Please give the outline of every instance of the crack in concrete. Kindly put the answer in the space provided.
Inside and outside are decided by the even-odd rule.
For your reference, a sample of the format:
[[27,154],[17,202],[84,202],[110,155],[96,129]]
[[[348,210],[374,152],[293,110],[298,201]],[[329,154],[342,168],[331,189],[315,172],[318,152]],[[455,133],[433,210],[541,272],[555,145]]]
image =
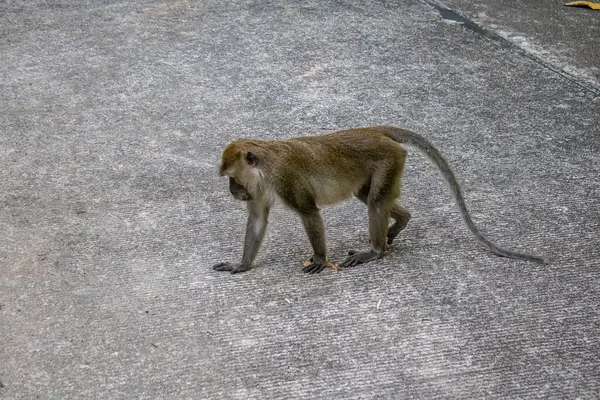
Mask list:
[[457,12],[448,8],[435,0],[423,0],[437,10],[440,14],[441,18],[447,21],[455,22],[461,25],[466,29],[471,31],[480,36],[491,40],[495,42],[502,48],[508,48],[513,49],[523,56],[545,68],[557,74],[576,85],[582,89],[594,95],[594,97],[600,97],[600,88],[596,88],[592,83],[587,81],[583,82],[577,77],[529,52],[511,41],[491,31],[471,20],[461,15]]

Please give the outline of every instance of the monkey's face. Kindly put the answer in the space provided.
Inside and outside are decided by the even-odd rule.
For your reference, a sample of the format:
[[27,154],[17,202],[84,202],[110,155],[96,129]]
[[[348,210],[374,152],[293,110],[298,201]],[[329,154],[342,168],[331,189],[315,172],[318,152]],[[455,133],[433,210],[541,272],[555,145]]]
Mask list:
[[260,191],[260,174],[256,167],[258,163],[258,157],[253,153],[244,148],[243,143],[233,142],[223,151],[222,160],[219,168],[221,176],[229,176],[229,189],[234,198],[243,201],[249,201],[259,197]]

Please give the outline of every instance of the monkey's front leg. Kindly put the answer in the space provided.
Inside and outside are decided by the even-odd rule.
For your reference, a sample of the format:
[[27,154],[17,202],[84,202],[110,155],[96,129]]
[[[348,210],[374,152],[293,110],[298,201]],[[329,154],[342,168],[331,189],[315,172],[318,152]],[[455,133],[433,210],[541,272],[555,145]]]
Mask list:
[[327,266],[326,255],[326,249],[324,225],[319,211],[315,205],[315,209],[308,212],[304,212],[300,213],[303,225],[310,241],[314,253],[311,258],[312,264],[309,265],[303,268],[303,272],[312,274],[319,273]]
[[243,254],[241,263],[222,262],[213,266],[213,269],[219,271],[229,271],[232,273],[239,273],[249,270],[257,254],[265,234],[268,222],[269,206],[265,202],[255,200],[247,202],[248,217],[245,236]]

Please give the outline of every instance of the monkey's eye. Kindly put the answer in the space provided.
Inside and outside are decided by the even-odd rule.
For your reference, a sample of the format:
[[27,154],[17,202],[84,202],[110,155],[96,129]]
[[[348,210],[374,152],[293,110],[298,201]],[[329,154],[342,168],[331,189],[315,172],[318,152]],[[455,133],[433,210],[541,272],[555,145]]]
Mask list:
[[246,152],[245,158],[249,165],[254,165],[258,164],[259,160],[257,156],[253,153],[252,152],[248,152],[247,154]]

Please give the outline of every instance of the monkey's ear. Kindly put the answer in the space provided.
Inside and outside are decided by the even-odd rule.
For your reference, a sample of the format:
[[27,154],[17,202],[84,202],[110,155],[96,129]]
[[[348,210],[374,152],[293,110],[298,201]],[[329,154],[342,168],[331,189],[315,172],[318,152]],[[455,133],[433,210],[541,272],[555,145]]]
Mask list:
[[253,153],[251,152],[247,152],[245,156],[246,161],[251,165],[257,165],[259,161],[258,157]]

